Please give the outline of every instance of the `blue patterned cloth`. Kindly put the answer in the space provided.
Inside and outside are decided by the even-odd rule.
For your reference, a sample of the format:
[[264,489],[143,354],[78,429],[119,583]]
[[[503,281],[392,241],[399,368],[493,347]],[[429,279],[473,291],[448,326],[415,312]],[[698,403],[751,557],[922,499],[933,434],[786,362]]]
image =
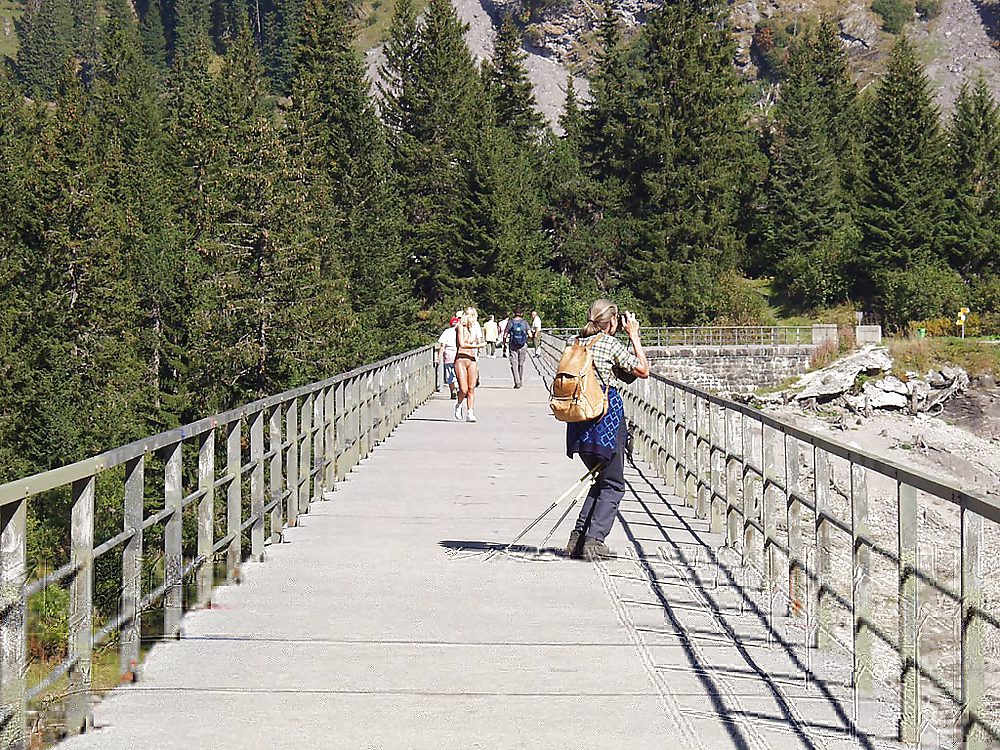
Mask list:
[[609,461],[616,451],[619,428],[625,419],[623,401],[616,387],[609,387],[608,392],[608,408],[604,416],[597,420],[567,424],[567,456],[571,458],[576,454],[590,454],[598,457],[604,462]]

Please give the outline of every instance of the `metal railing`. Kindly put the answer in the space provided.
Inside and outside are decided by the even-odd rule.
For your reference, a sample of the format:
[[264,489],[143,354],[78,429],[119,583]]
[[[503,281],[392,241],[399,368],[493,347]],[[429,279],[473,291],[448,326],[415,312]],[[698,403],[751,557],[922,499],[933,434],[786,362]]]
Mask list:
[[[824,437],[757,410],[654,374],[624,390],[623,396],[637,451],[700,518],[710,519],[710,530],[724,535],[726,545],[739,551],[745,569],[757,572],[759,587],[779,597],[786,615],[801,621],[814,647],[824,650],[839,646],[854,659],[852,686],[858,697],[872,694],[874,676],[873,645],[888,657],[893,689],[899,691],[898,736],[904,742],[917,745],[929,730],[923,711],[922,690],[931,691],[953,716],[953,730],[965,750],[982,750],[1000,741],[995,712],[988,712],[987,678],[986,627],[996,637],[1000,623],[987,604],[984,569],[1000,552],[1000,502],[915,469]],[[957,515],[953,536],[936,539],[948,531],[928,526],[927,516],[943,510]],[[957,548],[958,564],[949,576],[940,574],[934,553]],[[958,634],[952,679],[932,669],[930,656],[940,665]],[[546,335],[542,349],[551,360],[558,358],[564,342]],[[937,643],[928,643],[936,622],[944,630]],[[879,569],[889,586],[876,590]],[[991,576],[990,602],[998,599]],[[930,551],[931,565],[922,564]]]
[[[645,345],[651,347],[676,346],[766,346],[789,345],[812,345],[814,341],[814,331],[812,326],[689,326],[685,327],[642,327],[642,337]],[[561,328],[546,329],[546,333],[564,339],[578,334],[579,329]]]
[[[23,747],[26,741],[27,705],[66,678],[65,722],[68,733],[79,733],[90,725],[93,649],[118,634],[121,675],[134,675],[140,652],[142,612],[163,601],[162,635],[177,636],[184,607],[184,580],[195,574],[197,605],[211,603],[215,556],[224,554],[227,580],[234,581],[244,556],[243,537],[248,531],[251,559],[261,560],[266,545],[280,541],[281,532],[327,492],[435,390],[437,376],[433,347],[424,347],[309,385],[303,386],[68,465],[0,486],[0,705],[3,709],[0,748]],[[29,688],[26,678],[27,599],[48,587],[69,585],[68,658]],[[27,503],[68,488],[71,496],[70,562],[47,576],[27,582]],[[120,608],[106,623],[95,622],[95,561],[114,550],[122,551]],[[116,484],[121,495],[122,532],[105,541],[94,539],[95,491],[99,479]],[[144,594],[142,582],[152,571],[144,571],[144,531],[162,526],[162,583]],[[146,472],[150,457],[163,467],[153,483],[164,509],[147,514],[150,495]],[[184,518],[189,508],[197,527],[197,549],[185,559],[182,536]],[[185,452],[189,447],[197,451],[197,465]],[[217,443],[221,444],[224,458],[216,461]],[[217,514],[216,492],[225,498]],[[215,527],[226,528],[220,539]]]

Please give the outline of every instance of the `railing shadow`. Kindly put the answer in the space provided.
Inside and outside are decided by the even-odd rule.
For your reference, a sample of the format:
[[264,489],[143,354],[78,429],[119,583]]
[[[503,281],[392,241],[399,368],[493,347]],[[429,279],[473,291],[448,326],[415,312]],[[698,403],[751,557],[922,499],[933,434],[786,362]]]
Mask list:
[[[708,607],[713,618],[745,664],[747,672],[757,678],[778,709],[778,715],[767,717],[791,731],[804,748],[825,747],[824,741],[817,742],[810,730],[843,735],[852,738],[861,749],[874,750],[873,737],[861,729],[833,690],[835,686],[818,673],[804,660],[800,649],[775,628],[770,616],[744,586],[739,572],[720,558],[719,553],[675,506],[653,483],[642,468],[633,462],[630,468],[645,486],[638,492],[632,477],[625,477],[631,496],[652,523],[643,520],[640,533],[621,511],[619,517],[623,529],[638,555],[638,563],[645,576],[647,584],[659,602],[683,649],[690,666],[708,695],[713,708],[726,727],[735,748],[755,747],[739,723],[740,719],[760,720],[761,714],[733,710],[726,702],[723,687],[715,683],[712,664],[706,663],[689,631],[684,628],[676,607],[653,567],[657,558],[648,555],[643,543],[651,534],[650,526],[657,528],[662,537],[658,544],[665,542],[670,546],[671,559]],[[799,674],[799,678],[814,690],[810,697],[818,696],[829,705],[839,724],[815,724],[801,718],[774,676],[761,665],[734,626],[733,617],[751,617],[763,628],[772,647],[782,650]],[[739,613],[719,603],[719,582],[729,591],[737,592],[740,601]],[[709,587],[697,569],[706,561],[717,568],[723,579]],[[679,532],[697,543],[679,542],[675,537]],[[671,523],[665,523],[660,512],[668,508]],[[648,500],[647,490],[657,497],[656,502]],[[787,674],[780,681],[787,683]]]

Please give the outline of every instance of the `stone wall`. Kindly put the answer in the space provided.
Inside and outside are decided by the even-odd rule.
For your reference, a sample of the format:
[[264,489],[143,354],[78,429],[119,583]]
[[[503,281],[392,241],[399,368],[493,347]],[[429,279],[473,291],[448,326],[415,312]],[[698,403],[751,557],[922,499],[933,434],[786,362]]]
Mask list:
[[792,377],[798,376],[808,370],[815,347],[810,345],[671,347],[668,352],[654,347],[646,350],[654,371],[667,377],[698,388],[720,393],[747,393],[762,388],[772,387]]

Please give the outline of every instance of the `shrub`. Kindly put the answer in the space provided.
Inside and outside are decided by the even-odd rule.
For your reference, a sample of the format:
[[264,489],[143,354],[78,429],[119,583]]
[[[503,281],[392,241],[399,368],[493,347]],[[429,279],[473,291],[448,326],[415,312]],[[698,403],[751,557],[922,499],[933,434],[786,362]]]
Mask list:
[[878,281],[882,291],[882,304],[887,324],[897,330],[906,330],[910,321],[955,315],[960,307],[965,304],[968,294],[964,282],[953,269],[924,263],[905,270],[890,271],[880,275]]
[[758,23],[751,41],[751,53],[756,59],[759,67],[764,74],[776,79],[782,77],[784,66],[786,62],[791,36],[786,28],[782,26],[774,19],[767,19]]
[[908,21],[912,20],[913,12],[913,6],[905,0],[872,0],[872,10],[882,18],[882,27],[886,32],[897,34],[901,32]]
[[735,273],[726,273],[720,278],[715,286],[708,308],[709,318],[722,325],[755,325],[772,323],[771,316],[766,299],[751,281]]
[[915,10],[923,19],[928,20],[935,18],[941,13],[942,7],[942,0],[916,0],[915,5]]

